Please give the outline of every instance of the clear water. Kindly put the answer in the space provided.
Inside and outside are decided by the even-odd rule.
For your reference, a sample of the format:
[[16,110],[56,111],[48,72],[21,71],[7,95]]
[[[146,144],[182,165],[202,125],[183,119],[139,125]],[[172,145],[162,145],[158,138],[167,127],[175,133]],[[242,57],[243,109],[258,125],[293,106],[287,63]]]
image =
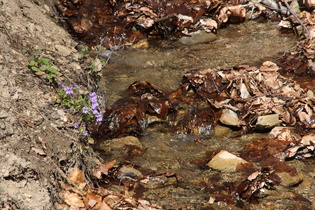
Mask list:
[[[108,105],[123,97],[123,93],[129,85],[135,81],[146,80],[165,90],[177,88],[184,73],[193,69],[204,69],[219,66],[230,66],[242,64],[258,64],[266,60],[274,60],[285,51],[293,47],[297,39],[291,34],[281,34],[276,23],[266,23],[247,22],[237,25],[232,25],[217,32],[218,39],[210,43],[191,46],[184,46],[174,41],[157,41],[151,44],[149,49],[128,49],[117,51],[112,56],[109,63],[103,70],[103,89],[106,93]],[[242,146],[256,138],[266,137],[266,134],[253,134],[235,138],[229,138],[232,131],[226,128],[222,134],[202,139],[203,143],[198,145],[193,136],[180,136],[175,133],[168,133],[167,124],[156,124],[149,127],[146,132],[140,139],[142,146],[148,150],[142,156],[133,158],[132,162],[142,167],[157,171],[159,173],[176,173],[181,181],[180,186],[162,186],[145,192],[145,198],[163,206],[167,209],[173,209],[186,206],[192,209],[198,209],[202,206],[207,205],[210,195],[204,191],[200,183],[214,176],[220,176],[219,184],[225,181],[234,182],[239,176],[235,173],[222,173],[214,170],[201,168],[189,162],[204,157],[206,151],[218,149],[225,149],[232,153],[242,150]],[[259,204],[252,205],[250,209],[290,209],[292,198],[275,200],[265,200]],[[307,179],[309,183],[298,187],[293,190],[300,193],[312,201],[315,201],[314,197],[311,192],[314,188],[312,179]],[[315,170],[304,164],[313,164],[294,161],[289,164],[292,164],[308,176],[315,177]],[[118,150],[111,155],[110,160],[125,161]],[[215,209],[239,209],[235,207],[223,204],[211,205]],[[285,189],[281,193],[292,189]]]
[[117,51],[113,54],[109,63],[103,70],[103,89],[106,93],[109,105],[116,101],[131,83],[140,80],[145,80],[154,84],[163,89],[175,89],[179,84],[184,73],[194,69],[200,69],[213,68],[219,66],[232,66],[242,64],[257,64],[266,59],[273,60],[285,51],[294,46],[296,40],[294,34],[281,34],[277,23],[259,24],[253,21],[249,21],[242,24],[232,25],[224,29],[219,30],[217,35],[219,39],[207,44],[200,44],[192,46],[185,46],[173,41],[158,41],[154,43],[147,49],[128,49]]

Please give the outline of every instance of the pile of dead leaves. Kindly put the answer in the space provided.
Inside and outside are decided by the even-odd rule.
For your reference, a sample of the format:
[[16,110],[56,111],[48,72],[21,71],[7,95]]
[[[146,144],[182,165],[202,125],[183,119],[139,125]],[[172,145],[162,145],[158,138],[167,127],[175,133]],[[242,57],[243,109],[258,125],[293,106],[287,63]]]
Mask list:
[[168,116],[176,115],[176,111],[174,109],[172,104],[164,92],[160,90],[154,85],[148,82],[142,81],[137,81],[130,85],[128,89],[130,94],[130,98],[126,102],[122,103],[119,102],[113,105],[110,109],[106,110],[103,118],[104,120],[97,130],[93,132],[92,136],[97,139],[109,139],[131,135],[138,136],[142,134],[144,130],[147,126],[147,114],[154,115],[161,119],[165,118],[168,114]]
[[[107,163],[102,163],[95,159],[97,166],[89,171],[89,176],[85,176],[82,170],[78,169],[73,170],[67,177],[66,181],[69,183],[59,182],[63,190],[59,192],[60,198],[64,201],[57,204],[58,209],[70,208],[75,209],[79,208],[104,210],[121,209],[162,209],[162,207],[151,203],[143,198],[143,194],[148,188],[171,185],[177,184],[177,178],[175,174],[156,174],[153,172],[148,172],[144,176],[139,170],[135,169],[132,163],[128,162],[117,164],[115,160]],[[107,189],[110,185],[115,185],[122,190],[120,191],[112,191]]]
[[[110,109],[106,111],[101,125],[95,133],[94,131],[94,137],[98,139],[108,139],[130,135],[138,136],[142,134],[144,130],[148,125],[148,115],[153,115],[160,119],[168,120],[169,124],[174,126],[174,128],[177,132],[198,134],[207,133],[213,129],[221,115],[224,108],[236,114],[239,125],[249,131],[253,131],[256,127],[257,119],[261,116],[276,114],[278,117],[277,125],[288,126],[299,126],[307,129],[311,129],[315,127],[315,120],[314,116],[315,108],[315,102],[314,93],[310,90],[301,88],[299,84],[292,80],[285,77],[278,73],[279,68],[274,62],[265,61],[260,68],[243,65],[231,68],[221,68],[193,71],[184,75],[182,82],[177,90],[170,93],[166,93],[160,90],[156,86],[144,81],[136,82],[129,86],[130,98],[124,103],[118,102]],[[178,115],[178,107],[182,104],[200,104],[205,103],[205,107],[197,109],[189,108],[186,114]]]
[[[304,29],[304,35],[310,39],[314,37],[314,24],[313,17],[308,11],[304,11],[299,15],[300,21],[293,14],[294,1],[263,0],[264,1],[254,2],[246,0],[242,1],[198,0],[185,0],[181,1],[169,0],[150,0],[136,1],[124,0],[120,1],[112,0],[60,0],[57,7],[64,16],[75,36],[89,44],[94,45],[103,45],[107,47],[126,45],[130,45],[148,37],[179,37],[185,35],[189,35],[189,32],[200,30],[204,30],[208,32],[214,32],[223,25],[230,23],[238,23],[244,21],[246,18],[253,19],[260,17],[266,17],[275,20],[282,20],[280,26],[290,30],[297,30],[297,25],[302,25]],[[311,12],[314,7],[314,3],[310,0],[305,2],[305,6]]]
[[77,1],[69,0],[60,0],[59,8],[69,24],[71,28],[80,39],[90,44],[95,45],[101,44],[107,47],[117,45],[130,45],[149,36],[164,37],[177,37],[187,33],[201,29],[209,32],[215,31],[223,24],[229,21],[234,22],[244,21],[246,9],[241,6],[228,5],[222,1],[214,0],[206,0],[190,1],[192,0],[176,1],[163,0],[155,1],[151,0],[137,1],[131,1],[127,0],[121,1],[116,1],[108,0],[104,1],[96,0],[92,1],[82,0]]
[[190,88],[197,95],[204,100],[209,102],[211,106],[217,109],[227,108],[237,113],[241,125],[254,127],[257,117],[274,113],[280,115],[280,124],[290,126],[294,126],[298,124],[305,126],[307,128],[314,128],[314,95],[312,91],[302,88],[294,81],[282,76],[277,72],[279,68],[275,63],[266,60],[260,68],[251,67],[244,65],[232,68],[220,68],[197,71],[192,72],[185,75],[180,92],[185,94]]

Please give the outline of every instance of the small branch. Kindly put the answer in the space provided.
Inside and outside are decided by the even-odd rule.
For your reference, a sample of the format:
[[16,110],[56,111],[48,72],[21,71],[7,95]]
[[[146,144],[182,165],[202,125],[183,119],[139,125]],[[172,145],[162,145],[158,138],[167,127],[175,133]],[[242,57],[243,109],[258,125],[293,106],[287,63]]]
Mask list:
[[303,23],[295,12],[290,6],[287,1],[288,0],[284,0],[285,5],[288,9],[292,15],[293,15],[303,28],[304,30],[305,35],[308,41],[309,40],[311,39],[309,30],[307,28],[304,23]]
[[51,161],[57,171],[60,175],[62,177],[70,184],[74,187],[79,191],[81,195],[85,195],[87,193],[85,192],[77,185],[70,179],[66,176],[64,172],[52,161]]

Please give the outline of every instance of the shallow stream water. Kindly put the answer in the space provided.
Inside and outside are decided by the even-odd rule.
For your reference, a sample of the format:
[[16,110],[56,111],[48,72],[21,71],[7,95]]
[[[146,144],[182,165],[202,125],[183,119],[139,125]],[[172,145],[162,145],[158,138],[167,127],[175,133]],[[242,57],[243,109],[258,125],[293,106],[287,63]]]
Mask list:
[[[259,23],[251,21],[236,25],[231,25],[224,29],[219,30],[217,40],[210,43],[191,46],[185,46],[175,41],[157,41],[151,44],[148,49],[127,49],[113,52],[109,63],[103,68],[103,89],[106,93],[108,106],[123,97],[123,93],[129,85],[135,81],[144,80],[151,82],[160,88],[168,90],[177,88],[184,73],[194,69],[200,69],[213,68],[217,66],[232,66],[242,64],[256,65],[266,60],[274,61],[282,53],[295,45],[296,39],[293,34],[281,34],[276,23]],[[185,206],[195,209],[199,209],[201,205],[208,202],[210,195],[203,191],[203,187],[198,184],[213,177],[220,176],[218,184],[227,181],[232,182],[238,179],[237,173],[222,173],[214,170],[201,168],[189,162],[204,157],[207,150],[224,149],[232,153],[241,150],[244,145],[258,138],[266,137],[266,134],[253,134],[235,138],[228,138],[233,131],[223,127],[218,127],[213,136],[203,139],[203,144],[197,144],[193,136],[182,136],[168,132],[167,124],[155,124],[148,127],[146,133],[140,139],[142,146],[148,150],[142,156],[136,157],[131,161],[140,167],[150,169],[162,173],[176,173],[181,181],[180,186],[163,186],[149,190],[145,194],[145,198],[163,206],[167,209],[174,209]],[[282,209],[289,205],[290,200],[270,201],[256,205],[253,205],[251,209],[267,208],[270,202],[271,209]],[[119,151],[112,153],[111,160],[124,161]],[[211,206],[216,209],[224,209],[226,204]],[[239,209],[232,206],[228,206],[229,209]],[[312,192],[306,192],[312,188],[306,190],[304,194]],[[311,201],[315,199],[308,197]],[[315,174],[312,170],[310,173]],[[299,191],[303,191],[302,187]]]
[[200,69],[213,68],[219,66],[227,67],[242,64],[258,64],[266,60],[274,60],[284,52],[294,46],[297,38],[292,34],[282,34],[279,30],[277,23],[257,23],[253,21],[249,21],[241,24],[231,25],[218,31],[216,40],[210,43],[187,46],[183,45],[178,42],[163,40],[165,41],[157,41],[150,45],[149,49],[127,49],[113,52],[108,64],[103,68],[103,89],[106,93],[108,106],[119,98],[124,90],[134,81],[145,80],[152,83],[163,89],[174,89],[178,87],[184,73],[194,69]]

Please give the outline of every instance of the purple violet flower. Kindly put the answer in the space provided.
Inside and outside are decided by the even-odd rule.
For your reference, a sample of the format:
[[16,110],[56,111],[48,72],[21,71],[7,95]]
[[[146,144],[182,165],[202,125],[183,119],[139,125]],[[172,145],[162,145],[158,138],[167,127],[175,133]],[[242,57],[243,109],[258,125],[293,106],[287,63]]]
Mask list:
[[73,94],[74,93],[73,88],[73,86],[68,86],[70,87],[65,87],[66,91],[65,94],[69,95],[67,94]]
[[97,96],[95,92],[93,92],[89,94],[90,98],[96,98]]
[[96,117],[96,122],[98,122],[102,121],[102,113],[98,113],[98,115]]
[[83,113],[87,114],[89,111],[87,107],[83,107],[83,109],[82,113]]
[[74,127],[76,129],[80,128],[79,127],[79,124],[75,124]]
[[94,103],[92,103],[90,107],[92,110],[96,109],[98,105],[99,106],[100,105],[96,102]]
[[63,82],[58,82],[59,85],[63,88],[65,88],[66,87]]
[[89,94],[89,98],[92,103],[97,103],[97,96],[95,92],[93,92]]
[[85,135],[88,135],[88,131],[84,131],[83,134],[83,135],[87,136]]
[[99,114],[99,111],[95,109],[94,110],[93,108],[92,113],[96,115],[97,114]]

